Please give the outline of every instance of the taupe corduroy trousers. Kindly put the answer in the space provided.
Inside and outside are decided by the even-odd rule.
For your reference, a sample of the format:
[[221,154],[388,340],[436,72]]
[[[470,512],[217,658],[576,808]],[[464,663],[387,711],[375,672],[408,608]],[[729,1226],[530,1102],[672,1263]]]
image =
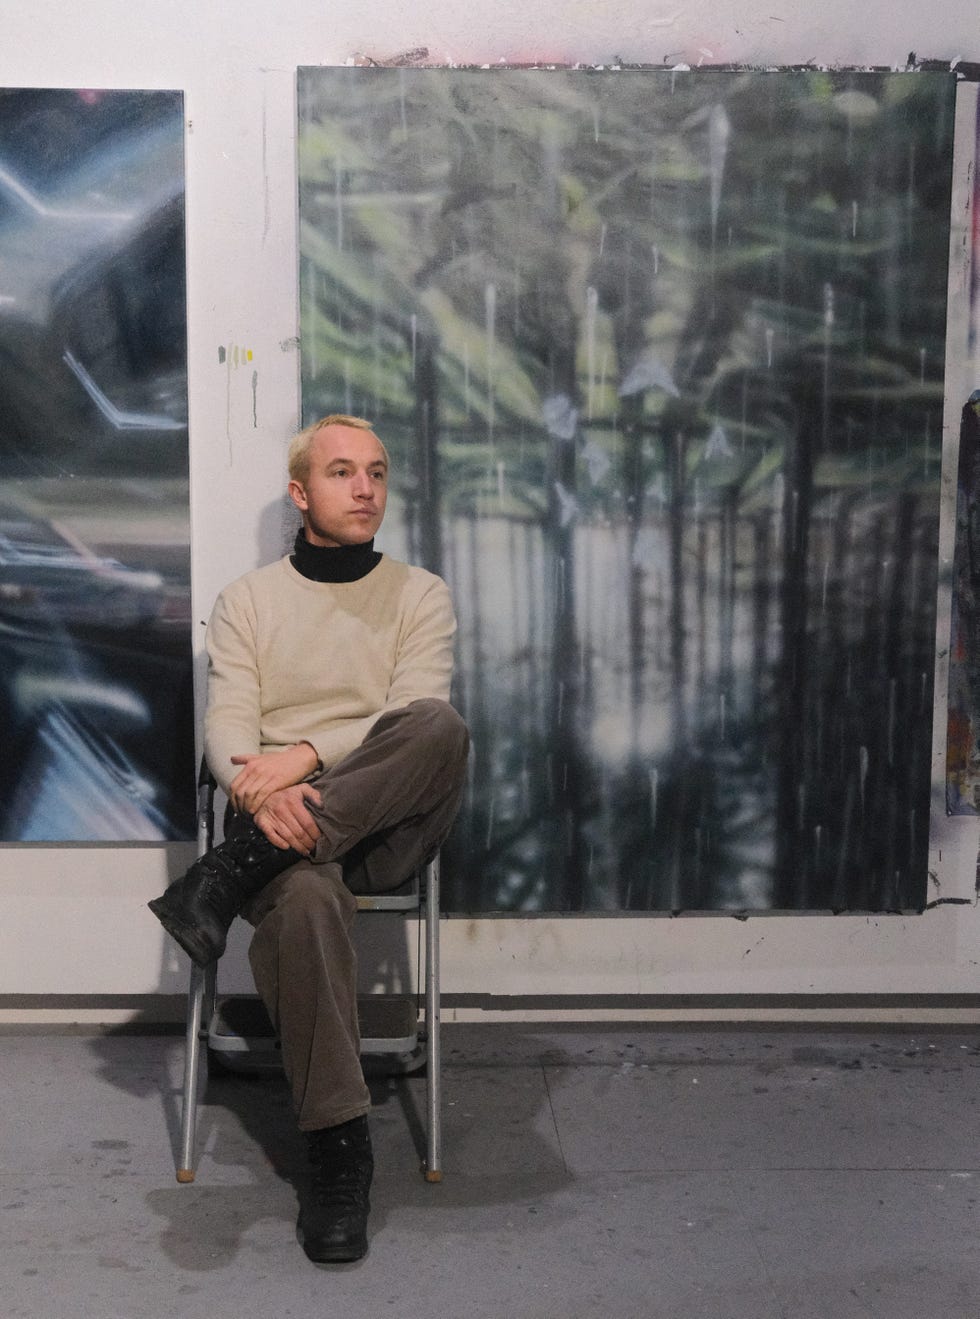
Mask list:
[[281,1040],[282,1056],[300,1129],[311,1130],[336,1125],[370,1111],[370,1098],[361,1067],[357,1009],[357,959],[352,937],[356,893],[378,893],[395,888],[440,848],[456,816],[464,784],[469,741],[465,724],[448,702],[424,698],[380,717],[356,750],[311,782],[321,795],[321,807],[310,806],[323,835],[312,860],[298,863],[271,881],[242,912],[255,929],[248,955],[256,985]]

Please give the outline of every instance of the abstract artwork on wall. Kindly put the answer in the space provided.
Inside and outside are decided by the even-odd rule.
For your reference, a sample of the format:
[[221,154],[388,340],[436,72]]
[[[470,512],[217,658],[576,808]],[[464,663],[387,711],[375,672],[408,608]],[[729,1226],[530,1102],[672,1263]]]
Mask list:
[[191,686],[182,95],[176,92],[0,89],[0,680],[4,751],[0,772],[0,839],[6,842],[159,841],[193,835],[193,718]]
[[[946,802],[949,815],[980,815],[980,389],[974,389],[962,410],[960,424],[953,580],[951,598]],[[970,298],[968,357],[975,364],[980,365],[977,352],[980,341],[980,181],[974,164],[973,175]],[[977,104],[974,161],[980,160],[980,99]]]
[[394,496],[383,545],[447,577],[460,618],[456,699],[474,734],[473,775],[447,855],[450,907],[458,911],[917,909],[925,903],[931,766],[940,471],[955,79],[943,74],[305,68],[298,74],[303,417],[350,411],[370,418],[394,455]]
[[962,410],[958,463],[956,529],[951,619],[946,800],[949,815],[974,815],[980,813],[980,389],[972,394]]

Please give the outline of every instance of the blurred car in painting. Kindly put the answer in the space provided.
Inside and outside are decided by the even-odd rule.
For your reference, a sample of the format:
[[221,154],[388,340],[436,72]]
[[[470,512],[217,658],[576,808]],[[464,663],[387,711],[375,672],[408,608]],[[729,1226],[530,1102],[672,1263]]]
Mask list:
[[41,515],[24,496],[0,495],[0,617],[56,623],[67,628],[79,624],[116,629],[144,626],[159,618],[164,600],[164,581],[159,573],[128,569],[113,559],[96,555],[64,528]]
[[180,92],[0,88],[0,710],[6,754],[0,762],[0,840],[21,842],[170,840],[193,835],[193,720],[188,531],[183,99]]
[[0,719],[3,723],[5,755],[0,762],[0,836],[8,841],[158,841],[189,836],[193,821],[191,805],[182,787],[191,780],[193,748],[179,730],[192,727],[189,669],[181,654],[141,652],[130,644],[133,632],[102,630],[100,642],[90,630],[83,643],[53,623],[9,620],[0,609]]
[[11,475],[69,475],[82,472],[183,474],[187,471],[186,348],[184,277],[183,127],[179,94],[0,92],[0,470]]

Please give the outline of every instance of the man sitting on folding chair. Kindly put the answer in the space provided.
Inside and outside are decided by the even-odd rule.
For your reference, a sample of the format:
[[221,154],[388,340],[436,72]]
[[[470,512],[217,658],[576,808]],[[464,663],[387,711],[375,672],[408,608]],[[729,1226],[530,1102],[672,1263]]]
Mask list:
[[315,1261],[349,1261],[364,1256],[373,1160],[367,1122],[370,1098],[360,1065],[356,994],[356,959],[351,937],[356,892],[377,893],[397,887],[439,849],[458,810],[469,747],[465,724],[448,703],[455,621],[448,590],[441,578],[375,552],[372,541],[386,511],[388,452],[363,419],[334,414],[299,432],[290,445],[288,494],[303,517],[292,555],[237,579],[217,599],[207,632],[209,674],[204,753],[235,814],[221,842],[149,906],[178,943],[201,967],[223,954],[228,927],[240,911],[255,927],[249,954],[256,985],[279,1035],[299,1126],[308,1136],[312,1177],[298,1220],[305,1251]]

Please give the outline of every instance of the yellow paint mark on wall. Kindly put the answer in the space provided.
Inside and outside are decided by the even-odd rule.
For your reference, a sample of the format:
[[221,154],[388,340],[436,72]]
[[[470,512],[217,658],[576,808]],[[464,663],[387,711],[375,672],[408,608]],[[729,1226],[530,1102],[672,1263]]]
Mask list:
[[252,362],[254,354],[251,349],[235,344],[218,346],[218,363],[227,365],[228,369],[237,368]]

